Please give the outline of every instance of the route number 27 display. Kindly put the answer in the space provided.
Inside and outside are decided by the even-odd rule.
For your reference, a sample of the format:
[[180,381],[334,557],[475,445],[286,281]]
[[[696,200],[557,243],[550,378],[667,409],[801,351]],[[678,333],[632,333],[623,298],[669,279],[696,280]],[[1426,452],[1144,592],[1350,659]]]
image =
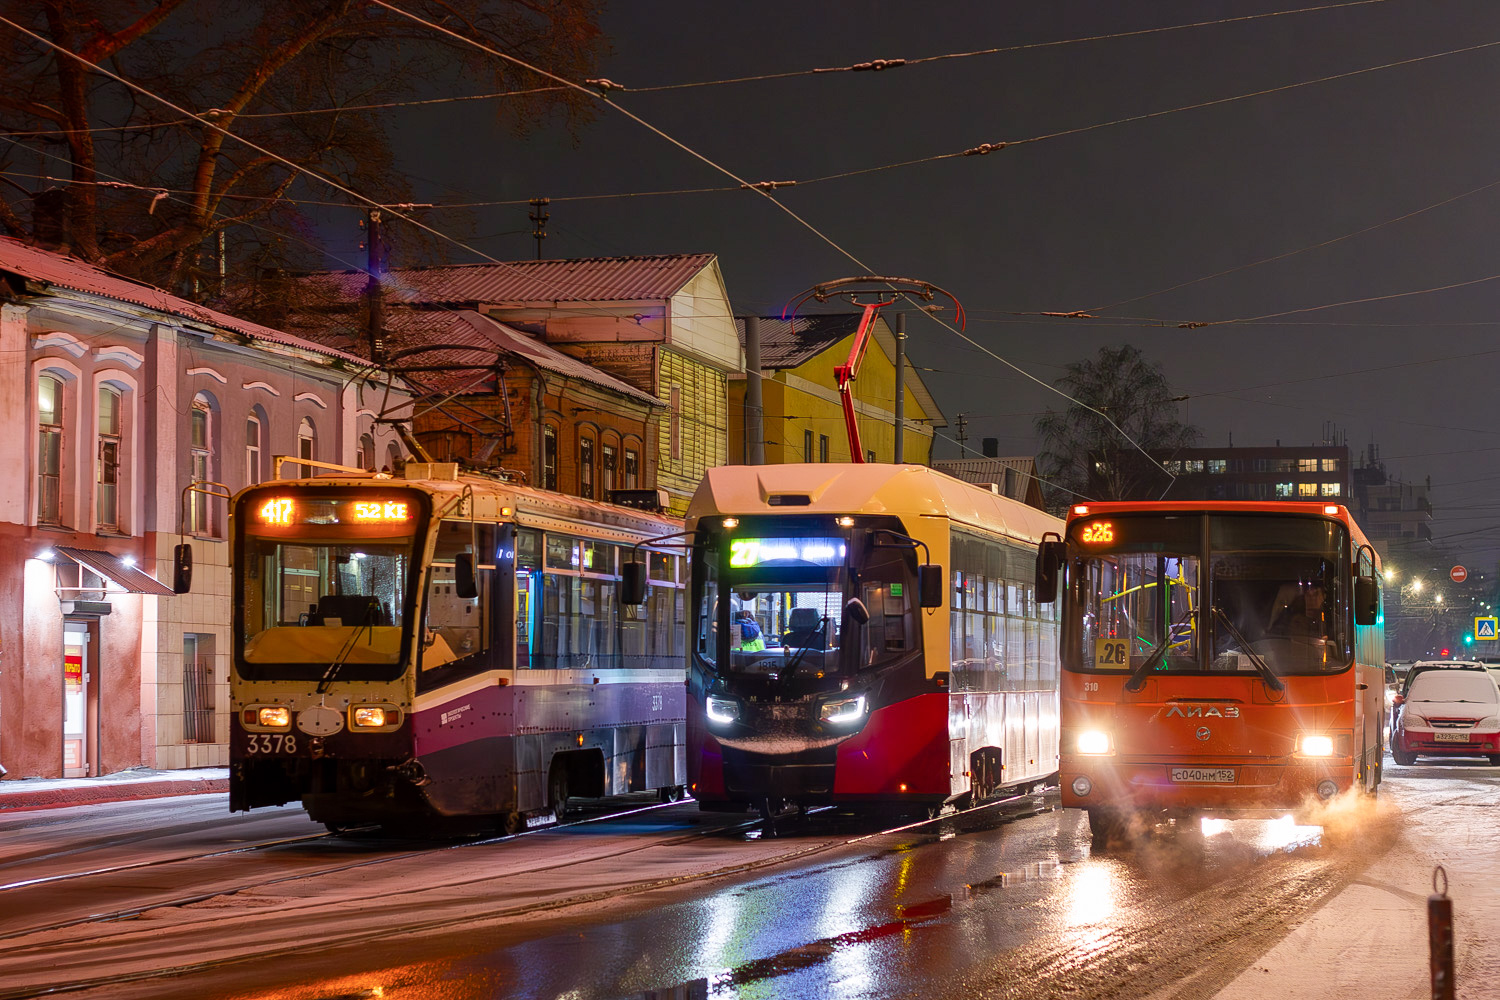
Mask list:
[[247,753],[252,754],[294,754],[296,750],[296,737],[292,734],[279,734],[257,733],[248,735]]

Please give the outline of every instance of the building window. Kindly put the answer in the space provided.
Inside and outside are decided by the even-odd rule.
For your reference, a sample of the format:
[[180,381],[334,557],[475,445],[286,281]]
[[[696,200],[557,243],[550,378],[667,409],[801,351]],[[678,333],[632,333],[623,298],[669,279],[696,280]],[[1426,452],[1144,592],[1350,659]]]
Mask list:
[[[307,461],[316,460],[316,434],[315,429],[309,418],[303,418],[299,425],[298,432],[297,450],[298,458]],[[301,468],[301,476],[305,478],[313,476],[314,472],[312,465],[303,464]]]
[[669,405],[670,409],[669,426],[669,454],[671,459],[678,460],[682,458],[681,421],[681,388],[673,385],[669,390]]
[[579,440],[579,478],[580,496],[587,499],[594,499],[594,443],[592,439],[584,437]]
[[866,455],[866,461],[869,463],[876,463],[876,453],[872,450],[867,450]]
[[[190,480],[194,483],[211,482],[212,462],[212,411],[207,400],[200,396],[193,400],[190,416]],[[189,532],[197,534],[212,534],[213,527],[210,518],[209,494],[196,490],[190,494],[189,513]]]
[[121,392],[107,386],[100,386],[98,394],[98,459],[96,497],[96,527],[101,528],[119,528],[118,497],[121,442]]
[[603,493],[603,498],[607,499],[610,493],[617,488],[616,481],[616,448],[611,445],[602,445],[602,475],[601,482]]
[[60,380],[50,376],[42,376],[38,383],[38,522],[49,524],[61,524],[61,463],[64,390]]
[[1214,474],[1222,474],[1227,472],[1227,461],[1222,459],[1212,459],[1207,461],[1207,472]]
[[639,485],[639,455],[637,451],[630,449],[625,452],[624,458],[623,481],[623,489],[636,489]]
[[376,470],[376,448],[372,434],[362,434],[359,440],[358,461],[360,468],[372,472]]
[[1275,495],[1279,498],[1287,498],[1293,496],[1293,484],[1288,482],[1275,483]]
[[214,726],[213,672],[213,635],[188,633],[183,635],[183,743],[215,743]]
[[1191,473],[1200,473],[1204,471],[1205,467],[1205,461],[1201,460],[1188,460],[1184,462],[1184,471]]
[[246,485],[255,485],[261,481],[261,446],[262,424],[259,417],[252,415],[247,418],[246,425],[245,480]]
[[1265,458],[1258,458],[1253,460],[1252,467],[1252,471],[1264,473],[1273,471],[1273,463],[1271,459]]
[[829,439],[827,435],[819,435],[818,450],[818,461],[824,463],[829,462]]
[[1321,495],[1326,497],[1333,496],[1341,496],[1341,484],[1336,482],[1326,482],[1321,484]]
[[547,425],[543,430],[542,465],[542,482],[544,490],[557,491],[557,431],[553,426]]
[[1298,497],[1316,497],[1318,494],[1318,483],[1298,483]]
[[814,459],[813,442],[814,438],[813,431],[809,429],[804,431],[804,441],[803,452],[804,462],[808,463],[812,463]]
[[1297,460],[1298,472],[1314,472],[1318,471],[1319,460],[1315,458],[1302,458]]
[[1323,458],[1320,463],[1321,471],[1328,472],[1337,472],[1339,469],[1339,460],[1334,458]]

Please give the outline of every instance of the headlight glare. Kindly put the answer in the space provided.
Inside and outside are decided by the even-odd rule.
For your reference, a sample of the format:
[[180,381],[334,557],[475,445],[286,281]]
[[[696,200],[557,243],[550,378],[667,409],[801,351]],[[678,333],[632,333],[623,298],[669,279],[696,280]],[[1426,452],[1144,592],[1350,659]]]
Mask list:
[[1077,753],[1087,755],[1104,755],[1112,752],[1112,741],[1109,732],[1094,730],[1087,730],[1079,733],[1076,740]]
[[820,717],[822,721],[836,724],[854,722],[865,716],[866,700],[864,694],[855,697],[833,700],[823,703],[820,709]]
[[1321,757],[1332,756],[1334,752],[1334,742],[1332,737],[1319,734],[1304,734],[1300,739],[1299,752],[1305,756]]
[[739,705],[734,700],[713,695],[709,695],[705,702],[705,709],[707,717],[712,723],[727,724],[735,722],[739,716]]
[[354,727],[367,728],[381,728],[387,725],[387,713],[385,708],[378,706],[357,706],[352,711],[352,722]]
[[257,724],[261,726],[285,728],[290,726],[291,720],[291,713],[289,708],[283,707],[261,707],[257,714]]

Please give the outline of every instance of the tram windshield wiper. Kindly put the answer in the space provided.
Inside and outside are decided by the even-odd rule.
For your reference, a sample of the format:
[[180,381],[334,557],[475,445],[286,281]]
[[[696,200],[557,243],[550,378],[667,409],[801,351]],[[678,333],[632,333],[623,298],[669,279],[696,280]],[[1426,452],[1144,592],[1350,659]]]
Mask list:
[[1278,692],[1285,690],[1285,684],[1275,673],[1273,669],[1252,649],[1249,642],[1235,626],[1224,610],[1215,604],[1212,610],[1241,649],[1247,655],[1269,689]]
[[1175,633],[1179,628],[1187,623],[1192,616],[1193,612],[1190,607],[1178,620],[1172,623],[1141,665],[1134,669],[1123,687],[1125,691],[1135,693],[1143,689],[1146,675],[1163,661],[1174,640]]
[[818,627],[808,634],[807,642],[799,647],[791,662],[782,671],[782,678],[789,677],[796,669],[805,654],[812,646],[813,637],[822,636],[822,647],[826,648],[827,643],[826,634],[829,618],[825,616],[820,619]]

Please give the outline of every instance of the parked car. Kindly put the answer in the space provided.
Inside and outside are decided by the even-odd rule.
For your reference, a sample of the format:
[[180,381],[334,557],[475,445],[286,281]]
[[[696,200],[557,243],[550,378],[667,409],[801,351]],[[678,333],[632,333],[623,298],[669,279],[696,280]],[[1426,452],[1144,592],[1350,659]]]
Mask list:
[[1475,661],[1419,661],[1414,664],[1393,704],[1397,712],[1392,718],[1391,750],[1394,763],[1409,767],[1419,756],[1486,757],[1491,765],[1500,765],[1500,685],[1485,665]]

